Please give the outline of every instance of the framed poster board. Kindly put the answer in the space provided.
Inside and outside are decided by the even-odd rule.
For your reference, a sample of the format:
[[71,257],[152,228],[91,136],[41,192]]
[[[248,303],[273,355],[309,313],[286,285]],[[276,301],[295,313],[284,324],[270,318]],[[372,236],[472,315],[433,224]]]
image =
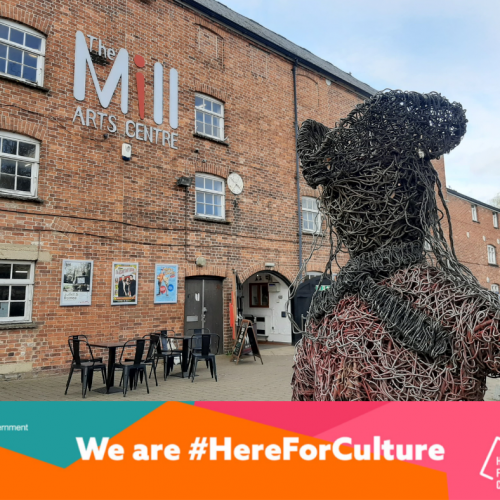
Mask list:
[[137,305],[138,285],[138,263],[121,263],[113,262],[112,266],[112,282],[111,305]]
[[93,261],[81,260],[68,260],[64,259],[62,263],[61,291],[60,302],[60,306],[91,306],[93,265]]
[[258,345],[255,329],[253,323],[249,320],[242,320],[239,328],[232,354],[232,361],[236,361],[238,363],[245,349],[246,339],[248,338],[251,348],[251,354],[252,352],[255,361],[257,356],[261,359],[261,365],[263,362]]
[[178,266],[174,264],[155,264],[155,285],[154,289],[155,293],[154,300],[154,304],[173,303],[177,303],[178,275]]

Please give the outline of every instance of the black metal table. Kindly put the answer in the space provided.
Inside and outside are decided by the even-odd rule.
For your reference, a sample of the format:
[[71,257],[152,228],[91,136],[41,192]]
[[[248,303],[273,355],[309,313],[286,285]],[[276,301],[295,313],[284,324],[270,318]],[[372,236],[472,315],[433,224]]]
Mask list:
[[91,347],[104,348],[108,349],[108,361],[107,372],[106,387],[99,388],[94,390],[96,392],[104,393],[108,394],[122,391],[122,389],[114,386],[114,375],[116,360],[116,349],[124,346],[127,341],[121,341],[117,342],[99,342],[90,344]]

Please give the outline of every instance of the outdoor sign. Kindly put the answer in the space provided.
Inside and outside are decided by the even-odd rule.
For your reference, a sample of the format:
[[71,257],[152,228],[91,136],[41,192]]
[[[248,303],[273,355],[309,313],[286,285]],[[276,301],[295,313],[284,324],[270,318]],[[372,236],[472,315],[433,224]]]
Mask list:
[[258,345],[257,338],[255,330],[253,323],[249,320],[242,320],[240,326],[232,354],[232,361],[236,361],[238,363],[242,355],[246,353],[245,344],[246,346],[246,339],[248,339],[250,343],[251,350],[249,351],[253,354],[254,360],[259,357],[262,365],[263,362]]
[[155,264],[155,289],[154,304],[177,303],[178,281],[178,265],[172,264]]
[[92,287],[93,261],[63,260],[62,267],[62,278],[60,304],[62,306],[84,306],[91,305]]
[[111,305],[133,305],[137,304],[138,280],[138,263],[118,263],[114,262],[112,270],[112,290]]
[[[102,108],[107,109],[116,90],[121,81],[120,109],[124,116],[129,112],[129,52],[124,48],[116,50],[96,37],[77,31],[75,43],[74,78],[73,95],[77,101],[84,101],[86,96],[87,67],[90,73],[97,97]],[[124,134],[128,137],[158,145],[167,146],[173,149],[178,149],[176,143],[179,135],[175,131],[178,127],[178,71],[174,68],[170,68],[168,81],[169,95],[169,121],[170,131],[159,127],[148,126],[138,121],[127,119],[124,124],[120,124],[116,115],[79,107],[75,110],[72,122],[77,122],[84,126],[102,130],[108,133],[117,133]],[[164,65],[156,60],[153,66],[153,108],[152,118],[157,126],[164,126]],[[138,54],[133,57],[133,62],[137,69],[135,75],[137,96],[136,97],[137,108],[141,121],[151,114],[145,107],[145,95],[150,92],[145,82],[151,80],[151,75],[146,78],[142,69],[146,64],[145,58]],[[90,53],[96,54],[111,67],[102,89]]]

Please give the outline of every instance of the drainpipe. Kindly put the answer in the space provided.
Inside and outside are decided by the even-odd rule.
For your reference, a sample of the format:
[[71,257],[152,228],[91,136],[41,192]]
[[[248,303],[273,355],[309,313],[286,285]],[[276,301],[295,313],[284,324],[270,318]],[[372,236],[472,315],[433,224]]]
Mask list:
[[297,83],[296,79],[297,59],[295,59],[293,67],[294,100],[295,128],[295,137],[296,159],[296,177],[297,199],[297,206],[299,238],[299,279],[301,279],[302,255],[302,231],[301,208],[300,183],[300,176],[299,157],[298,153],[297,144],[299,128],[298,122],[297,99]]

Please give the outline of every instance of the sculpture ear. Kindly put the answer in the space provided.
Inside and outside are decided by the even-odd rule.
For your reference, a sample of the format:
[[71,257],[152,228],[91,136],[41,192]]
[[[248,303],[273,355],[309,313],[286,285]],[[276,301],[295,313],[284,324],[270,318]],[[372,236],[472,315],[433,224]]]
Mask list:
[[323,158],[316,158],[316,154],[321,147],[322,143],[330,129],[324,125],[311,119],[309,119],[303,122],[298,134],[297,145],[298,154],[302,164],[304,178],[311,187],[315,188],[325,180],[325,175],[328,171],[327,167],[323,162]]

